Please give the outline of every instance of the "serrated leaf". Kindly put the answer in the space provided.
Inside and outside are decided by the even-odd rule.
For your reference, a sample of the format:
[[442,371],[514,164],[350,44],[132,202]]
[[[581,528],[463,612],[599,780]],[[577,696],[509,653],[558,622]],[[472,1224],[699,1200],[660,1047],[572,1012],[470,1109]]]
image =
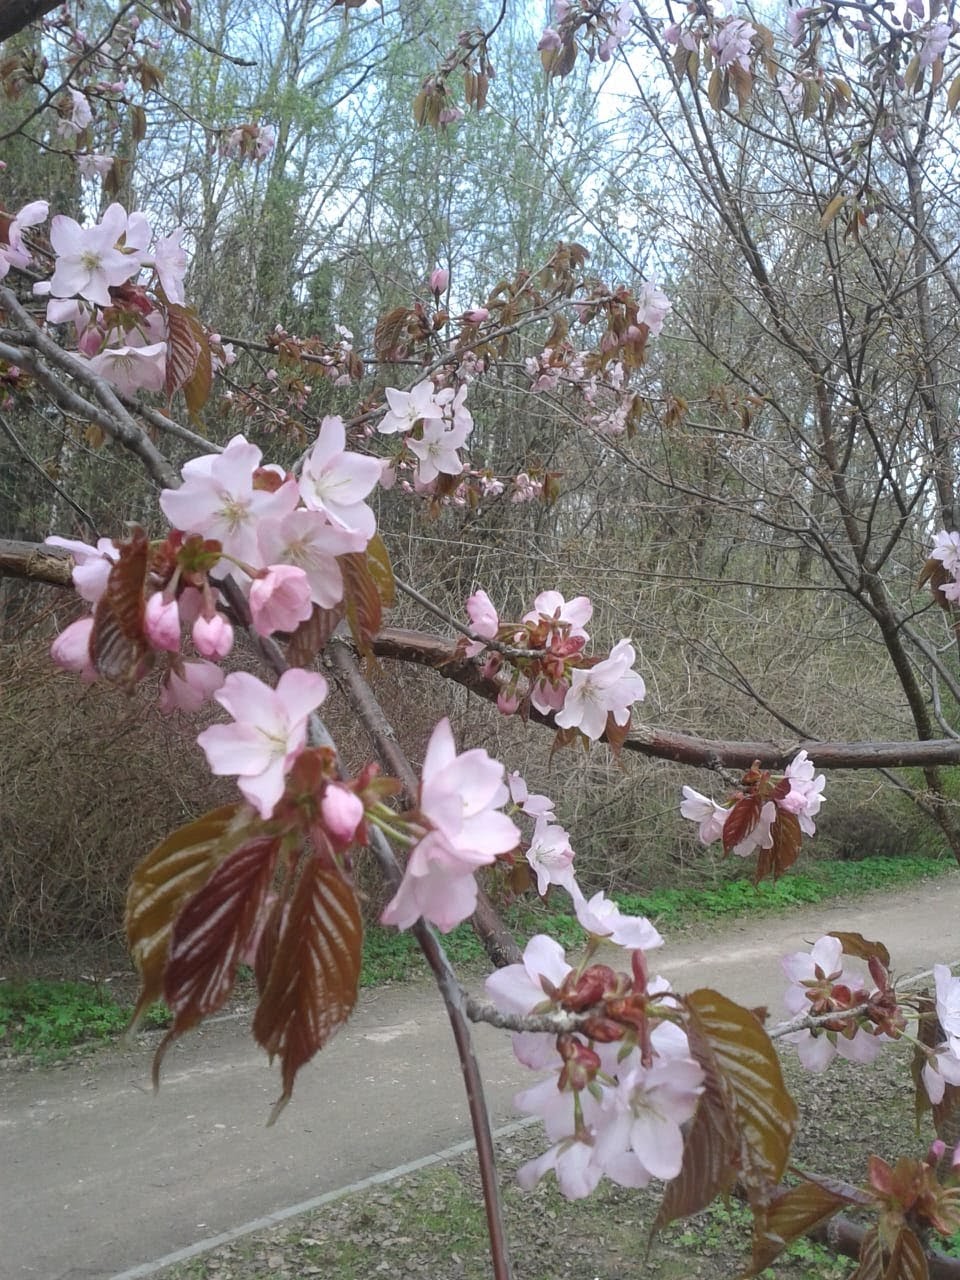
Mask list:
[[883,1280],[883,1261],[878,1229],[874,1226],[865,1234],[861,1243],[859,1258],[859,1265],[849,1280]]
[[822,1182],[805,1181],[799,1185],[783,1190],[776,1195],[768,1206],[755,1216],[752,1264],[744,1276],[757,1276],[777,1257],[788,1244],[850,1204],[860,1204],[865,1197],[854,1199]]
[[173,923],[183,903],[200,889],[220,862],[235,848],[249,820],[249,811],[243,803],[236,803],[213,810],[175,831],[143,858],[134,869],[127,894],[125,929],[129,949],[141,980],[141,991],[133,1017],[134,1026],[145,1009],[163,994],[163,977]]
[[138,143],[144,139],[146,135],[146,125],[147,123],[146,114],[142,106],[135,104],[130,108],[129,117],[130,122],[132,139],[134,143]]
[[847,197],[841,193],[833,197],[827,205],[819,221],[819,226],[821,230],[825,230],[831,223],[846,203]]
[[354,888],[335,867],[324,865],[315,855],[305,863],[253,1021],[253,1036],[270,1055],[281,1057],[283,1090],[267,1122],[272,1125],[291,1096],[296,1074],[346,1021],[356,1002],[362,951],[362,922]]
[[736,1162],[739,1176],[753,1208],[770,1203],[785,1170],[796,1125],[797,1109],[785,1085],[776,1049],[755,1015],[713,990],[701,989],[683,998],[682,1003],[688,1014],[687,1028],[692,1052],[698,1061],[722,1077],[735,1103],[739,1145]]
[[651,1237],[672,1221],[699,1212],[719,1196],[728,1194],[736,1183],[739,1146],[735,1097],[727,1079],[718,1069],[713,1056],[705,1046],[703,1053],[698,1053],[691,1036],[691,1050],[704,1071],[704,1087],[692,1122],[686,1134],[680,1174],[666,1185],[663,1198],[651,1231]]
[[947,95],[947,110],[952,114],[956,112],[960,101],[960,74],[952,80]]
[[719,112],[721,106],[723,91],[725,84],[723,75],[719,68],[715,67],[711,73],[709,79],[707,92],[709,101],[714,111]]
[[604,739],[611,748],[615,758],[619,760],[623,745],[629,736],[631,728],[631,721],[628,717],[627,723],[621,726],[617,723],[612,712],[608,712],[604,735]]
[[798,816],[778,807],[770,832],[773,843],[770,849],[759,848],[757,852],[757,861],[754,882],[758,883],[768,876],[775,880],[797,860],[802,842],[802,835]]
[[164,973],[164,1000],[174,1015],[173,1024],[157,1048],[154,1060],[154,1083],[158,1081],[160,1064],[169,1045],[204,1018],[219,1009],[232,991],[240,958],[248,944],[268,892],[281,841],[277,836],[256,835],[242,844],[219,863],[201,887],[185,901],[173,923]]
[[366,547],[366,556],[367,568],[376,587],[383,607],[392,608],[396,603],[396,585],[392,565],[387,547],[380,535],[375,533]]
[[879,959],[884,968],[890,969],[890,956],[887,948],[882,942],[866,940],[860,933],[852,932],[832,931],[826,936],[831,936],[841,941],[843,954],[868,961],[873,958]]
[[106,589],[95,606],[90,641],[91,661],[100,675],[130,692],[152,663],[154,654],[144,632],[145,588],[149,554],[149,544],[143,529],[135,527],[128,541],[120,545],[119,556],[109,573]]
[[167,323],[168,333],[164,388],[168,400],[192,379],[197,369],[199,360],[199,346],[195,330],[195,317],[191,315],[190,309],[179,304],[169,304],[167,308]]
[[402,306],[393,309],[378,320],[374,334],[374,344],[377,355],[382,359],[389,359],[401,355],[406,349],[403,339],[410,311]]
[[764,801],[755,792],[740,797],[731,808],[723,829],[723,852],[727,854],[753,831],[759,821]]
[[382,625],[382,608],[378,589],[367,563],[365,553],[347,553],[338,557],[344,583],[344,598],[345,614],[354,639],[362,655],[369,659],[373,657],[372,642]]
[[324,648],[345,614],[345,606],[340,603],[332,608],[326,610],[315,604],[310,617],[298,625],[296,631],[292,633],[286,647],[287,659],[291,666],[309,668],[316,657]]
[[929,1273],[923,1247],[914,1232],[907,1227],[901,1227],[894,1243],[889,1262],[883,1274],[884,1280],[928,1280]]
[[197,359],[194,371],[182,388],[186,405],[191,418],[196,418],[209,398],[213,381],[213,367],[209,339],[205,331],[198,325],[200,332],[197,336]]

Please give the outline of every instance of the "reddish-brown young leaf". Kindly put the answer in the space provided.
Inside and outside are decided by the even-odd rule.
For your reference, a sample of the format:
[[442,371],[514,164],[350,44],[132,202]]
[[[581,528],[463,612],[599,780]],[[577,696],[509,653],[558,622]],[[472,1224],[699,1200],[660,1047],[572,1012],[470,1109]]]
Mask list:
[[879,1235],[878,1228],[872,1227],[865,1235],[861,1243],[859,1258],[859,1265],[849,1280],[883,1280],[883,1255]]
[[929,1273],[924,1249],[914,1232],[907,1227],[902,1227],[897,1235],[889,1260],[883,1274],[883,1280],[928,1280]]
[[723,843],[724,853],[727,854],[749,834],[758,823],[763,805],[763,800],[755,792],[739,798],[732,807],[723,827]]
[[392,566],[388,550],[380,534],[374,534],[367,546],[365,554],[368,571],[377,589],[383,608],[392,608],[396,602],[396,585]]
[[184,387],[192,378],[198,366],[200,348],[196,334],[196,316],[185,306],[171,302],[167,308],[167,318],[168,338],[164,390],[169,402],[175,392]]
[[341,603],[332,608],[324,609],[315,604],[309,618],[302,622],[291,635],[287,645],[287,659],[291,666],[309,668],[316,657],[324,648],[339,623],[345,615],[345,606]]
[[267,983],[278,945],[285,914],[288,910],[288,902],[279,895],[270,908],[266,921],[258,942],[254,963],[254,972],[258,993],[262,995]]
[[796,1125],[797,1108],[786,1088],[776,1050],[760,1022],[751,1012],[716,992],[703,988],[683,998],[682,1004],[688,1015],[687,1028],[692,1054],[703,1065],[709,1063],[709,1070],[722,1077],[735,1102],[737,1127],[739,1132],[738,1173],[752,1207],[766,1205],[774,1195],[785,1170]]
[[200,889],[218,865],[249,832],[250,811],[245,805],[238,803],[221,807],[176,830],[139,862],[133,872],[127,896],[125,923],[126,937],[133,961],[140,975],[141,989],[133,1019],[134,1027],[146,1008],[163,994],[163,976],[173,924],[183,903]]
[[757,1276],[776,1258],[789,1243],[851,1204],[871,1203],[870,1197],[865,1196],[855,1188],[850,1188],[854,1195],[847,1194],[839,1183],[832,1185],[826,1180],[804,1181],[796,1186],[778,1192],[768,1206],[755,1213],[752,1264],[745,1277]]
[[619,760],[623,745],[629,736],[631,727],[630,719],[622,726],[617,723],[612,712],[608,712],[604,735],[604,739],[611,749],[615,758]]
[[685,1139],[681,1173],[667,1184],[651,1233],[651,1237],[672,1221],[699,1212],[720,1195],[727,1195],[736,1183],[738,1172],[739,1142],[735,1096],[725,1076],[720,1072],[708,1046],[703,1046],[703,1053],[697,1051],[695,1033],[691,1033],[691,1051],[704,1070],[704,1089]]
[[242,844],[217,866],[201,888],[184,903],[173,924],[164,976],[164,999],[174,1015],[173,1024],[157,1048],[154,1063],[154,1081],[158,1081],[160,1064],[170,1043],[222,1006],[233,987],[240,957],[247,944],[268,891],[281,841],[279,837],[258,835]]
[[382,611],[380,595],[363,553],[348,553],[338,557],[344,583],[344,600],[346,617],[354,639],[362,655],[370,660],[373,656],[372,642],[380,629],[382,621]]
[[[409,315],[409,309],[401,306],[393,309],[378,320],[374,334],[374,344],[377,355],[382,359],[396,358],[406,352],[406,345],[403,340]],[[426,96],[422,91],[414,102],[414,113],[417,124],[421,126],[427,122],[426,108],[428,104]],[[421,101],[424,109],[418,114],[418,105]]]
[[130,691],[148,668],[154,654],[144,634],[145,584],[148,566],[149,545],[145,532],[138,526],[133,529],[130,539],[121,545],[118,559],[110,571],[105,591],[96,605],[90,642],[90,654],[93,665],[104,678]]
[[795,862],[799,854],[802,841],[802,835],[797,815],[788,812],[778,807],[776,817],[769,830],[774,843],[770,849],[758,849],[754,882],[758,883],[768,876],[776,880],[780,874]]
[[887,948],[882,942],[866,940],[860,933],[852,932],[833,931],[826,936],[832,936],[841,941],[843,954],[868,961],[874,958],[878,959],[885,968],[890,969],[890,956]]
[[296,1073],[328,1041],[348,1017],[356,1001],[362,954],[362,921],[354,888],[335,867],[325,865],[315,856],[308,859],[302,871],[253,1022],[254,1037],[271,1055],[281,1057],[283,1090],[267,1122],[272,1125],[291,1096]]
[[196,418],[208,400],[212,388],[213,370],[211,350],[208,336],[201,323],[196,319],[193,332],[197,342],[197,360],[193,373],[184,384],[182,389],[188,412],[192,418]]

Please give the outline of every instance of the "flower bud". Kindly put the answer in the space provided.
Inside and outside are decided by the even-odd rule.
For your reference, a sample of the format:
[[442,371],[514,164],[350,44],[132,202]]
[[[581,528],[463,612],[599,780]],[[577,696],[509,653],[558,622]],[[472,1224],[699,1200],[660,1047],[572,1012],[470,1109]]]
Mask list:
[[192,640],[197,651],[202,657],[218,661],[222,659],[231,651],[234,641],[234,633],[231,625],[220,613],[216,612],[209,618],[198,616],[194,622],[192,630]]
[[431,274],[429,284],[431,292],[439,299],[439,296],[445,292],[449,284],[449,271],[438,266]]
[[146,602],[144,617],[144,629],[147,639],[154,648],[178,653],[180,646],[180,622],[179,611],[176,600],[165,602],[162,592],[154,592]]

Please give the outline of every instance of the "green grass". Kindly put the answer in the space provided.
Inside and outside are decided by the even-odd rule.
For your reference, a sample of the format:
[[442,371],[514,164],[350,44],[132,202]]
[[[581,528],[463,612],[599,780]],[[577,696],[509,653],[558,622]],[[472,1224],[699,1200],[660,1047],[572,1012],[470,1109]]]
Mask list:
[[[957,870],[954,861],[920,857],[872,857],[857,861],[814,863],[804,870],[788,873],[776,882],[766,881],[756,886],[748,879],[734,879],[710,889],[661,888],[645,894],[613,893],[613,897],[626,913],[648,916],[661,930],[674,930],[717,920],[768,913],[879,889],[890,889]],[[361,985],[367,986],[386,981],[407,979],[423,972],[423,962],[413,936],[375,925],[367,927]],[[521,941],[538,932],[548,932],[567,949],[583,945],[584,933],[569,909],[569,899],[558,891],[548,907],[536,900],[515,902],[502,913],[509,928]],[[447,934],[443,943],[456,967],[484,962],[483,949],[468,923]]]
[[[33,980],[0,983],[0,1047],[17,1055],[28,1054],[40,1061],[51,1062],[63,1057],[79,1044],[113,1040],[125,1030],[130,1020],[131,1010],[117,1001],[108,991],[92,983]],[[162,1006],[156,1005],[148,1012],[144,1025],[150,1027],[166,1026],[170,1017]]]
[[[926,858],[876,858],[856,862],[814,863],[809,868],[757,886],[745,879],[732,880],[710,889],[658,889],[646,894],[614,894],[622,910],[648,916],[664,931],[747,915],[767,913],[877,889],[889,889],[953,871],[954,863]],[[125,1030],[132,1012],[104,988],[93,983],[37,981],[0,983],[0,1050],[49,1062],[66,1056],[75,1046],[113,1040]],[[412,935],[372,924],[366,931],[361,986],[404,980],[424,973],[424,963]],[[585,934],[570,911],[567,896],[558,892],[549,907],[534,899],[515,902],[504,913],[507,925],[521,941],[538,932],[548,932],[567,948],[581,947]],[[469,925],[464,923],[444,938],[448,954],[456,968],[476,967],[485,961],[482,947]],[[168,1026],[168,1012],[158,1004],[146,1015],[145,1027]]]

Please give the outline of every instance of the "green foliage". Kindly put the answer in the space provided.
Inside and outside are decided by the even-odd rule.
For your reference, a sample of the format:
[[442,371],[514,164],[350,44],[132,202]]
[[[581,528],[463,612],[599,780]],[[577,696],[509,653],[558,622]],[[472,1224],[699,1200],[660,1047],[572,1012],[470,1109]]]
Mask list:
[[[7,982],[0,985],[0,1047],[14,1054],[31,1054],[43,1061],[52,1061],[63,1056],[75,1045],[86,1042],[111,1040],[122,1034],[130,1020],[130,1011],[102,987],[90,983],[34,980],[25,982]],[[146,1026],[161,1027],[168,1025],[169,1017],[164,1007],[158,1004],[149,1009],[146,1019]]]
[[[892,858],[871,857],[856,862],[812,863],[807,869],[786,874],[777,881],[755,885],[748,879],[732,880],[712,889],[657,889],[645,894],[611,894],[621,908],[628,913],[649,916],[661,930],[672,930],[721,919],[788,909],[797,905],[814,904],[838,896],[892,888],[956,870],[952,861],[918,857]],[[372,925],[366,929],[361,985],[366,987],[385,981],[401,981],[423,971],[416,940],[409,934]],[[548,904],[529,900],[518,901],[502,912],[509,928],[521,940],[546,931],[566,948],[582,947],[584,935],[563,894],[557,893]],[[454,964],[459,967],[480,964],[484,958],[482,947],[468,924],[462,924],[443,940]]]

